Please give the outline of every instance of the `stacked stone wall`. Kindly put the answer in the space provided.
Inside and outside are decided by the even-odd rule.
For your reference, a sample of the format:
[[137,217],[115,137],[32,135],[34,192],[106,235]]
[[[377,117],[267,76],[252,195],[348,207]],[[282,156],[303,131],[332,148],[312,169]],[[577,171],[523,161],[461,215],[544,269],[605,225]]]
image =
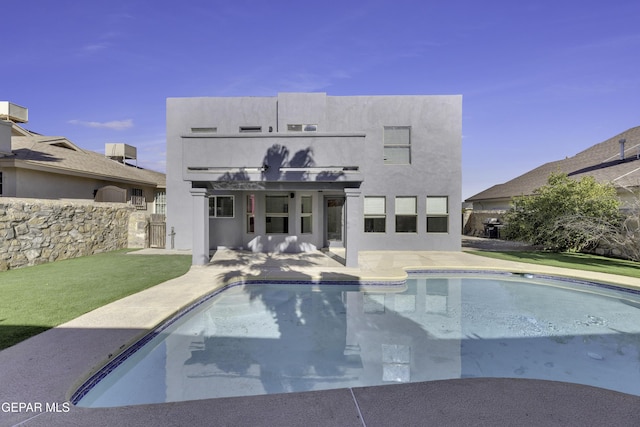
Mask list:
[[135,212],[135,208],[127,204],[66,201],[34,199],[0,198],[0,270],[12,269],[125,248],[128,246],[128,230],[130,216]]

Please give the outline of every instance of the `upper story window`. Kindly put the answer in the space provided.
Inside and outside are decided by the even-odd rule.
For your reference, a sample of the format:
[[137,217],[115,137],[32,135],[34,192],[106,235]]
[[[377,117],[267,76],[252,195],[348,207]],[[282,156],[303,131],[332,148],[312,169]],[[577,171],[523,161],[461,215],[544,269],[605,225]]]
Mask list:
[[240,126],[239,128],[239,132],[242,133],[258,133],[262,132],[262,127],[260,126]]
[[217,218],[234,218],[234,196],[209,196],[209,216]]
[[395,164],[393,165],[407,164],[411,164],[411,128],[408,126],[386,126],[384,129],[384,164]]
[[192,133],[217,133],[217,127],[192,127],[191,130]]
[[318,126],[317,124],[288,124],[287,127],[287,131],[298,132],[317,132]]

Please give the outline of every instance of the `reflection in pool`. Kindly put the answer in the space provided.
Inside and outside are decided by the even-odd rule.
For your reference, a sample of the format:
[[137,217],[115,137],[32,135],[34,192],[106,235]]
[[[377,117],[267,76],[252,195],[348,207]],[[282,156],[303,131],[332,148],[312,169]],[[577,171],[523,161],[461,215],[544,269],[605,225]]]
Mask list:
[[157,333],[135,352],[115,360],[77,391],[72,400],[77,406],[100,407],[363,386],[472,377],[504,377],[546,379],[585,384],[640,395],[640,293],[568,280],[508,275],[424,273],[411,275],[404,286],[385,286],[282,284],[239,285],[227,289],[192,309]]

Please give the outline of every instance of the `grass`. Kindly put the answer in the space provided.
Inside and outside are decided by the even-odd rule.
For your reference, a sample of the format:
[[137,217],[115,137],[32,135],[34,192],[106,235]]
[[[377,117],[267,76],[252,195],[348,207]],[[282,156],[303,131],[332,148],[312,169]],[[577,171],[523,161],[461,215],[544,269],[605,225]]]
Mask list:
[[640,263],[632,261],[610,258],[594,255],[578,253],[557,253],[547,252],[511,251],[500,252],[486,251],[470,251],[470,253],[482,256],[499,259],[558,267],[613,274],[632,277],[636,278],[640,278]]
[[114,301],[184,274],[189,270],[191,263],[191,257],[187,255],[127,255],[130,250],[116,251],[19,269],[0,272],[0,349],[6,348],[36,334],[66,322],[83,314]]

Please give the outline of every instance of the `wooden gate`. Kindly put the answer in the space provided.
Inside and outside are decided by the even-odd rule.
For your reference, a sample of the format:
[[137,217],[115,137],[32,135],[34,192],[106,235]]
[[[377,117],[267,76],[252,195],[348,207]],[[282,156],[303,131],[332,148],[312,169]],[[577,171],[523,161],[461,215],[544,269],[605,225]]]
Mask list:
[[149,248],[166,248],[166,228],[165,215],[153,214],[151,216],[149,231]]

